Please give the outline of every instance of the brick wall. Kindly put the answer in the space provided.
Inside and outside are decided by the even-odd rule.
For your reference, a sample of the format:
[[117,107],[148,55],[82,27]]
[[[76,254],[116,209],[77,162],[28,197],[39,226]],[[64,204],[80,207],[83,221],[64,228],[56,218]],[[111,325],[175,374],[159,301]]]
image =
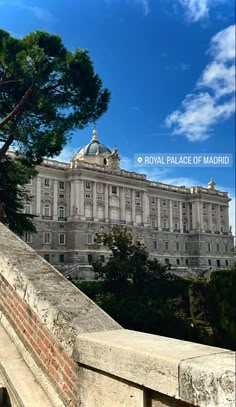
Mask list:
[[3,276],[0,275],[0,304],[1,310],[9,320],[18,335],[28,350],[53,383],[66,405],[72,407],[77,406],[77,397],[78,385],[77,364],[67,354],[63,349],[61,345],[57,343],[46,327],[43,325],[37,316],[26,303],[19,296]]

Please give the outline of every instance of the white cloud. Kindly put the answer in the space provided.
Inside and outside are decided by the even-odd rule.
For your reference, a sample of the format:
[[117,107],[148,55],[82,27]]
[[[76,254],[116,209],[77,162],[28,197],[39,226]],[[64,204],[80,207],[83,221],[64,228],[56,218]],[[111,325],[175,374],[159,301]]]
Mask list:
[[45,23],[50,23],[54,21],[55,19],[53,15],[46,9],[41,7],[28,5],[24,2],[20,0],[0,0],[0,7],[12,7],[27,11],[34,15],[37,19],[44,22]]
[[58,156],[54,156],[53,158],[54,160],[68,163],[71,159],[73,155],[76,151],[74,148],[67,146],[61,151],[61,152]]
[[235,68],[234,64],[235,46],[235,26],[231,26],[217,33],[212,39],[210,47],[208,51],[212,59],[203,71],[196,85],[195,92],[187,95],[181,104],[181,107],[168,115],[165,121],[167,127],[172,128],[173,135],[184,135],[190,141],[202,141],[209,137],[212,131],[212,127],[220,120],[226,120],[235,112],[235,101],[234,97],[235,83]]
[[186,19],[191,22],[195,22],[204,18],[208,17],[209,11],[209,5],[210,1],[208,0],[179,0],[180,5],[184,8],[185,12]]

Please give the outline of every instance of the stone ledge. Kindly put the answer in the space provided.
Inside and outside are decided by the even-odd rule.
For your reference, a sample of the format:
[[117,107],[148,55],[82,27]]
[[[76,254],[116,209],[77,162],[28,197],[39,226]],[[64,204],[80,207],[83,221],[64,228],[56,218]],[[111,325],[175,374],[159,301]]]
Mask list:
[[[235,356],[233,352],[222,349],[189,342],[126,330],[82,334],[78,336],[75,345],[74,358],[80,364],[114,376],[144,387],[190,403],[202,407],[220,407],[224,406],[231,407],[236,406],[232,403],[233,397],[232,392],[234,371],[233,364]],[[215,386],[209,387],[207,381],[201,381],[201,395],[196,396],[194,386],[197,381],[197,366],[199,369],[198,373],[203,379],[211,375],[217,383],[225,378],[226,385],[222,385],[216,398],[212,394],[208,399],[217,400],[217,404],[207,404],[206,393],[215,391]],[[220,368],[216,368],[215,363],[220,363]],[[186,390],[187,383],[190,389]]]
[[19,296],[23,299],[36,314],[40,320],[54,337],[63,347],[70,356],[72,353],[75,339],[77,335],[84,332],[88,332],[117,329],[122,328],[117,323],[84,294],[65,278],[52,266],[48,263],[25,243],[2,224],[0,224],[0,273],[14,289]]
[[11,399],[12,405],[23,407],[32,407],[32,394],[33,396],[34,407],[53,407],[43,390],[24,361],[10,338],[0,324],[0,374]]

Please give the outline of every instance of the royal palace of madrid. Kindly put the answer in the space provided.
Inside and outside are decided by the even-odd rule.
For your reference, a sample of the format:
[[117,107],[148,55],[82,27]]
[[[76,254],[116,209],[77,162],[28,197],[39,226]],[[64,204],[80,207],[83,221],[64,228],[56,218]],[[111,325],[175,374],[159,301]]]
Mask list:
[[174,186],[148,180],[145,175],[120,169],[120,159],[117,148],[112,151],[98,140],[95,129],[91,141],[76,152],[69,163],[46,159],[37,167],[38,175],[26,186],[32,200],[25,208],[26,212],[37,215],[35,221],[38,233],[33,235],[27,234],[25,239],[38,253],[59,270],[86,270],[93,261],[98,260],[104,263],[109,256],[108,250],[96,242],[96,233],[110,231],[113,225],[124,225],[131,231],[132,235],[144,243],[148,250],[151,258],[157,258],[162,264],[171,265],[174,270],[199,271],[229,267],[234,263],[233,243],[228,210],[230,199],[226,193],[215,189],[215,183],[211,180],[207,187],[195,186],[188,188],[184,186]]

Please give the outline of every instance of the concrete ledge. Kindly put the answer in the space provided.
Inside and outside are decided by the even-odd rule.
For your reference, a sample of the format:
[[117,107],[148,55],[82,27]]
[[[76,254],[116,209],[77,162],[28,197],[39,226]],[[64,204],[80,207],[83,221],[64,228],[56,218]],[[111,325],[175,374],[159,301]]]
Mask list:
[[0,373],[5,386],[7,388],[11,401],[12,405],[19,407],[32,407],[32,399],[34,407],[53,407],[53,406],[43,391],[41,387],[24,361],[13,343],[0,324]]
[[54,337],[63,347],[71,356],[76,336],[81,333],[122,328],[118,324],[92,301],[64,277],[18,237],[2,224],[0,224],[0,273],[14,289],[17,294],[22,298],[37,315],[40,320],[48,329]]
[[[126,330],[113,331],[84,334],[78,336],[73,357],[84,367],[93,368],[99,371],[104,372],[120,379],[126,380],[132,383],[190,403],[202,407],[220,407],[224,406],[235,407],[233,395],[235,367],[234,363],[235,353],[226,350],[189,342]],[[211,376],[215,381],[211,388],[206,378]],[[200,382],[199,392],[193,387],[199,383],[199,378],[204,378]],[[216,390],[218,382],[222,385]],[[215,367],[216,362],[221,368]],[[209,405],[209,400],[215,402]],[[217,392],[217,397],[212,393]]]

